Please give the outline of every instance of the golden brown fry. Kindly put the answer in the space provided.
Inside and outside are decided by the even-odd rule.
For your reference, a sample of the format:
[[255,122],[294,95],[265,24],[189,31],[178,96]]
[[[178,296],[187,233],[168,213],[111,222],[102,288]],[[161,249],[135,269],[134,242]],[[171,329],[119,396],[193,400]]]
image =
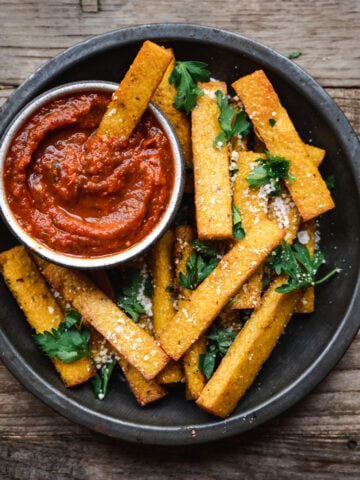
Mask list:
[[[269,203],[269,209],[268,214],[269,218],[277,222],[280,227],[286,229],[285,240],[290,244],[295,240],[301,221],[300,213],[287,190],[279,197],[273,197]],[[305,147],[312,163],[317,167],[321,164],[326,152],[322,149],[314,146],[305,144]]]
[[179,302],[190,299],[192,291],[180,286],[179,283],[180,273],[186,273],[186,264],[190,256],[193,252],[193,248],[191,244],[195,237],[195,233],[192,227],[188,225],[180,225],[176,227],[175,232],[174,258],[175,260],[175,274],[176,288],[178,291]]
[[196,402],[198,406],[215,415],[224,418],[229,416],[239,401],[254,381],[262,366],[270,355],[276,344],[279,337],[290,319],[301,294],[301,291],[294,291],[284,294],[275,293],[276,288],[286,282],[286,278],[280,276],[272,284],[262,298],[260,305],[253,313],[239,333],[223,359]]
[[318,168],[322,162],[325,156],[326,152],[324,149],[317,147],[313,145],[305,144],[305,148],[309,157],[314,165]]
[[74,306],[82,315],[85,321],[89,323],[110,342],[115,349],[126,358],[129,363],[139,370],[147,380],[153,379],[168,363],[169,359],[152,337],[136,324],[105,295],[93,282],[80,272],[55,265],[49,264],[43,268],[42,273],[55,290],[59,291],[63,298]]
[[[256,164],[256,160],[264,156],[253,151],[234,150],[237,154],[237,159],[236,163],[238,168],[233,187],[233,204],[237,207],[241,214],[242,224],[246,233],[251,227],[258,224],[262,219],[266,218],[268,201],[266,196],[262,195],[260,190],[250,188],[246,178],[249,174]],[[249,279],[242,287],[235,297],[231,301],[231,309],[250,309],[256,307],[260,298],[262,287],[262,282],[263,270],[261,266]]]
[[105,363],[110,361],[114,357],[116,358],[128,383],[131,390],[140,406],[144,406],[157,400],[163,397],[167,394],[166,390],[153,380],[146,380],[136,368],[129,364],[125,358],[117,352],[105,338],[90,326],[92,332],[91,337],[91,343],[90,347],[92,356],[98,369],[102,367]]
[[171,358],[178,360],[185,352],[200,336],[210,325],[220,311],[229,301],[273,249],[279,244],[285,233],[269,220],[264,219],[255,227],[249,231],[244,239],[236,243],[232,248],[222,259],[212,272],[193,292],[187,306],[178,311],[173,321],[162,332],[159,339],[161,345]]
[[[152,254],[152,268],[153,290],[152,305],[153,315],[154,335],[157,339],[161,332],[172,320],[175,314],[174,302],[171,291],[173,287],[174,281],[172,267],[172,263],[174,239],[174,234],[172,230],[168,230],[159,241],[155,244]],[[182,366],[178,363],[171,362],[165,368],[157,377],[158,382],[164,384],[180,382],[183,377]]]
[[222,82],[209,82],[198,85],[204,92],[204,96],[198,97],[198,105],[192,110],[192,139],[194,174],[196,217],[197,229],[199,238],[217,240],[232,238],[231,188],[230,183],[228,149],[226,144],[221,148],[214,148],[213,143],[217,134],[221,131],[218,119],[220,113],[215,94],[218,89],[226,95],[226,85]]
[[197,341],[193,343],[189,349],[185,353],[183,357],[183,364],[185,376],[186,387],[186,391],[185,395],[187,400],[196,400],[199,396],[206,383],[206,377],[200,369],[199,363],[200,361],[200,355],[206,354],[207,350],[206,346],[207,340],[205,335],[202,335]]
[[179,110],[174,107],[174,97],[176,93],[175,85],[169,83],[169,78],[175,66],[175,59],[173,58],[166,70],[162,80],[156,90],[151,100],[160,108],[170,121],[177,135],[183,154],[185,163],[188,167],[192,167],[192,159],[191,136],[190,122],[189,119],[185,113]]
[[[300,239],[302,243],[306,244],[306,246],[311,256],[313,256],[315,252],[315,242],[316,230],[317,226],[315,220],[310,221],[305,223],[300,226],[298,234],[298,239]],[[297,313],[313,313],[315,306],[315,288],[312,286],[306,289],[297,305],[296,310]]]
[[126,360],[124,356],[119,357],[119,363],[125,376],[128,381],[132,391],[138,403],[143,406],[158,400],[168,394],[165,389],[155,380],[146,380],[142,374]]
[[[303,220],[307,221],[333,208],[334,204],[328,189],[318,170],[309,157],[306,149],[285,109],[281,104],[279,98],[265,74],[261,69],[239,79],[232,85],[244,106],[253,123],[256,133],[272,154],[287,158],[291,161],[290,173],[296,180],[286,180],[287,186]],[[273,118],[276,122],[272,127],[269,122]]]
[[[206,353],[206,337],[202,336],[184,353],[183,362],[186,386],[186,396],[187,400],[193,400],[197,399],[206,383],[206,379],[199,367],[199,363],[200,355]],[[193,249],[190,242],[194,239],[194,234],[193,229],[189,226],[178,226],[176,229],[175,255],[176,263],[176,279],[179,279],[181,273],[185,274],[186,270],[186,264],[193,251]],[[185,308],[191,296],[192,291],[179,285],[178,288],[179,293],[178,298],[178,310]]]
[[145,41],[142,46],[118,88],[114,93],[97,131],[98,135],[119,136],[128,139],[144,113],[151,98],[162,79],[168,65],[173,57],[171,51],[160,46],[150,41]]
[[153,290],[152,303],[154,334],[157,339],[164,327],[171,321],[175,313],[174,304],[171,292],[173,286],[172,255],[174,240],[174,234],[172,230],[168,230],[153,247],[152,256],[152,268]]
[[[53,296],[44,279],[40,273],[24,247],[18,246],[0,254],[0,270],[8,287],[16,299],[19,306],[23,311],[26,318],[31,327],[38,333],[42,333],[53,329],[57,329],[59,325],[64,319],[64,314]],[[67,387],[71,387],[77,385],[86,381],[96,373],[94,366],[89,358],[83,358],[71,363],[65,363],[54,357],[51,359],[62,380]]]

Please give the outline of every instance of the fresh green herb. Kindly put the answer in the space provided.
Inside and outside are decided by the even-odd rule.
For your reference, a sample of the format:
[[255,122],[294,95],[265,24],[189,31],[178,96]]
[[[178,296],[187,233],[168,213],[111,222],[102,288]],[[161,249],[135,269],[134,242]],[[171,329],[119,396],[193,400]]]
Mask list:
[[288,282],[276,289],[277,292],[284,293],[300,288],[304,289],[323,283],[339,271],[339,269],[335,268],[317,281],[315,277],[320,267],[325,262],[324,254],[320,251],[316,251],[315,254],[311,257],[307,248],[303,245],[297,242],[294,243],[292,248],[284,239],[281,245],[275,249],[270,258],[268,265],[278,276],[283,273],[288,276]]
[[119,294],[117,296],[117,305],[121,308],[132,318],[134,322],[138,322],[140,314],[145,314],[144,297],[150,297],[152,293],[152,288],[151,279],[147,276],[143,276],[138,268],[127,268],[123,274],[123,279]]
[[233,342],[237,334],[237,331],[231,331],[217,327],[213,327],[207,337],[207,352],[204,354],[200,354],[199,359],[199,367],[207,379],[209,379],[213,373],[215,367],[218,362],[226,353],[228,349]]
[[245,231],[242,223],[242,219],[240,211],[233,203],[232,207],[233,227],[233,237],[236,239],[243,239],[245,236]]
[[218,263],[218,258],[213,258],[206,262],[200,254],[192,253],[189,259],[186,264],[186,275],[180,272],[179,279],[179,285],[185,288],[193,290],[214,270]]
[[168,285],[165,289],[166,292],[170,293],[174,293],[174,291],[175,291],[173,286],[172,285]]
[[112,359],[101,367],[96,374],[91,380],[92,385],[95,396],[98,400],[103,400],[107,394],[109,381],[115,366],[117,362],[115,357],[112,357]]
[[291,161],[283,157],[272,155],[270,152],[266,151],[266,159],[260,158],[255,161],[260,165],[255,167],[246,178],[251,188],[256,188],[265,185],[270,185],[271,188],[269,192],[269,196],[277,196],[281,195],[282,191],[280,182],[284,179],[295,181],[295,178],[289,174],[289,170]]
[[273,118],[270,118],[269,121],[270,126],[273,127],[275,126],[276,122],[277,121]]
[[219,256],[215,248],[211,244],[197,240],[195,240],[191,243],[195,251],[191,254],[186,264],[186,273],[180,272],[179,279],[179,285],[185,288],[193,290],[215,269],[219,261]]
[[38,334],[34,335],[35,343],[50,357],[55,357],[66,363],[70,363],[85,357],[90,357],[89,345],[90,337],[90,331],[83,327],[80,330],[81,321],[81,317],[80,313],[74,310],[72,310],[66,313],[64,321],[60,324],[58,328]]
[[228,102],[228,97],[224,96],[222,92],[219,90],[215,92],[217,100],[217,104],[220,110],[220,114],[218,118],[219,123],[222,130],[216,137],[213,143],[214,148],[219,148],[231,141],[232,137],[236,135],[247,136],[250,132],[252,125],[248,120],[244,110],[237,112],[232,104]]
[[295,59],[299,58],[302,54],[302,52],[298,51],[292,51],[288,53],[285,53],[284,56],[289,59]]
[[201,241],[197,239],[191,240],[191,244],[195,251],[207,257],[218,257],[218,253],[215,247],[211,242]]
[[325,182],[327,187],[330,191],[334,189],[335,187],[335,177],[334,175],[330,175],[330,176],[326,178]]
[[169,78],[169,83],[174,85],[177,91],[174,98],[174,105],[175,109],[184,110],[188,115],[196,105],[196,96],[203,96],[203,91],[197,86],[197,82],[205,82],[210,80],[210,73],[207,69],[208,65],[204,62],[196,61],[176,61],[175,66]]

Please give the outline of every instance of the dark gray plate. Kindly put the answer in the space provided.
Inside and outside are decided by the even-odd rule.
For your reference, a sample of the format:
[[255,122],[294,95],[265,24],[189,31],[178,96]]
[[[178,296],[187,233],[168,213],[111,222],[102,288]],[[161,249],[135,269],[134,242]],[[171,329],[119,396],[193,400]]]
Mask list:
[[[252,387],[228,420],[218,420],[201,411],[193,404],[185,401],[183,387],[176,387],[163,401],[145,408],[139,408],[124,384],[119,382],[114,383],[105,402],[96,401],[88,385],[66,390],[63,386],[51,364],[35,346],[31,338],[31,332],[11,295],[4,285],[0,282],[0,351],[1,359],[26,388],[63,415],[76,422],[100,432],[127,440],[156,444],[188,444],[214,440],[245,431],[279,414],[299,400],[316,386],[335,365],[347,349],[360,324],[359,265],[360,210],[359,205],[360,145],[354,133],[340,110],[324,91],[312,78],[290,61],[266,47],[244,37],[203,26],[168,24],[139,26],[120,30],[96,37],[73,47],[54,58],[23,83],[3,106],[0,130],[1,135],[13,117],[25,103],[46,89],[66,82],[86,79],[120,81],[144,39],[151,39],[174,49],[177,58],[184,60],[202,60],[208,63],[213,76],[230,83],[241,75],[262,67],[269,76],[303,139],[327,150],[323,173],[325,177],[333,173],[336,178],[335,200],[338,207],[321,218],[321,249],[325,252],[328,267],[338,266],[343,270],[338,276],[317,288],[316,314],[306,316],[298,316],[293,319]],[[1,223],[0,249],[4,250],[16,242]]]

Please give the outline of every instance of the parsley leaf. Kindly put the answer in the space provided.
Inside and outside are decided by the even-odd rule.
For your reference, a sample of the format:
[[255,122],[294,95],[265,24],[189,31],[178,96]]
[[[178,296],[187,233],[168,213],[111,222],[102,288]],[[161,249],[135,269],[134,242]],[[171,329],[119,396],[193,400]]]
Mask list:
[[140,315],[145,313],[145,308],[140,299],[144,296],[150,297],[152,293],[152,288],[151,279],[147,276],[142,276],[140,269],[134,268],[128,268],[123,273],[122,284],[120,288],[120,292],[117,296],[117,305],[121,308],[132,318],[134,322],[138,322]]
[[233,204],[232,207],[233,227],[233,237],[236,239],[243,239],[245,236],[245,230],[242,224],[242,219],[240,210]]
[[208,257],[217,257],[218,253],[214,245],[209,242],[201,241],[197,239],[195,239],[191,241],[191,245],[192,245],[195,251]]
[[288,53],[285,53],[284,56],[289,59],[295,59],[299,58],[302,54],[302,52],[298,51],[292,51]]
[[337,268],[334,269],[320,279],[316,280],[315,277],[320,267],[325,262],[324,254],[319,250],[311,257],[307,248],[303,245],[297,242],[294,243],[292,248],[284,239],[281,245],[274,250],[268,265],[279,276],[282,272],[288,276],[288,282],[275,289],[280,293],[285,293],[300,288],[304,289],[323,283],[339,271]]
[[74,310],[70,310],[65,316],[64,322],[60,323],[57,329],[55,329],[34,335],[34,340],[41,350],[50,357],[55,357],[66,363],[70,363],[85,357],[90,357],[89,343],[90,339],[90,331],[85,328],[79,329],[81,322],[81,317],[80,313]]
[[217,363],[226,353],[228,349],[233,342],[237,334],[237,331],[231,331],[213,326],[209,333],[207,337],[207,352],[204,354],[200,354],[199,359],[199,367],[207,379],[209,379],[213,373],[214,370]]
[[248,120],[244,110],[237,112],[232,104],[228,102],[228,97],[224,96],[222,92],[219,90],[215,92],[217,100],[217,104],[220,110],[220,114],[218,118],[219,123],[222,130],[219,133],[214,140],[213,144],[214,148],[220,148],[231,140],[235,135],[239,135],[242,137],[247,136],[250,132],[252,125]]
[[175,109],[184,110],[188,115],[196,105],[196,96],[203,96],[203,91],[197,86],[197,82],[205,82],[210,80],[210,72],[205,68],[208,66],[205,62],[195,61],[176,61],[175,66],[169,78],[169,83],[174,85],[177,91],[174,98],[174,105]]
[[91,379],[93,389],[96,399],[103,400],[107,394],[109,381],[115,366],[117,362],[114,356],[110,361],[103,365],[96,375]]
[[275,126],[276,122],[277,121],[273,118],[270,118],[269,121],[270,126],[273,127]]
[[269,195],[272,196],[277,196],[281,195],[282,191],[280,182],[284,179],[295,181],[295,178],[289,174],[289,170],[291,161],[283,157],[273,155],[269,152],[265,151],[267,159],[260,158],[255,161],[260,165],[252,169],[252,170],[246,178],[251,188],[255,188],[270,184],[271,188]]
[[179,277],[179,285],[185,288],[193,290],[215,269],[219,261],[219,257],[217,251],[210,243],[193,240],[191,243],[195,250],[190,256],[186,264],[186,273],[180,272]]
[[179,285],[183,287],[188,289],[195,290],[200,283],[214,270],[218,263],[218,258],[213,258],[208,261],[208,263],[204,261],[202,256],[193,252],[190,257],[186,264],[186,274],[180,271],[179,280]]
[[331,191],[332,190],[335,188],[335,177],[334,175],[330,175],[330,176],[326,178],[325,182],[328,189],[329,190]]

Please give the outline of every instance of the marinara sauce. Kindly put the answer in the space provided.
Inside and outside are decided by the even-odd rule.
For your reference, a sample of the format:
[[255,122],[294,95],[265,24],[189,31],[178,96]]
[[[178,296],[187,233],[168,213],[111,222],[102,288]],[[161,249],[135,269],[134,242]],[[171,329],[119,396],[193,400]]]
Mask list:
[[33,237],[57,251],[76,256],[99,256],[123,250],[137,243],[151,231],[160,219],[169,202],[174,180],[174,163],[168,138],[150,111],[146,111],[140,123],[128,140],[96,135],[96,129],[105,111],[111,95],[106,93],[88,93],[74,94],[55,100],[41,108],[22,128],[14,139],[6,160],[4,178],[6,193],[9,205],[22,227]]

